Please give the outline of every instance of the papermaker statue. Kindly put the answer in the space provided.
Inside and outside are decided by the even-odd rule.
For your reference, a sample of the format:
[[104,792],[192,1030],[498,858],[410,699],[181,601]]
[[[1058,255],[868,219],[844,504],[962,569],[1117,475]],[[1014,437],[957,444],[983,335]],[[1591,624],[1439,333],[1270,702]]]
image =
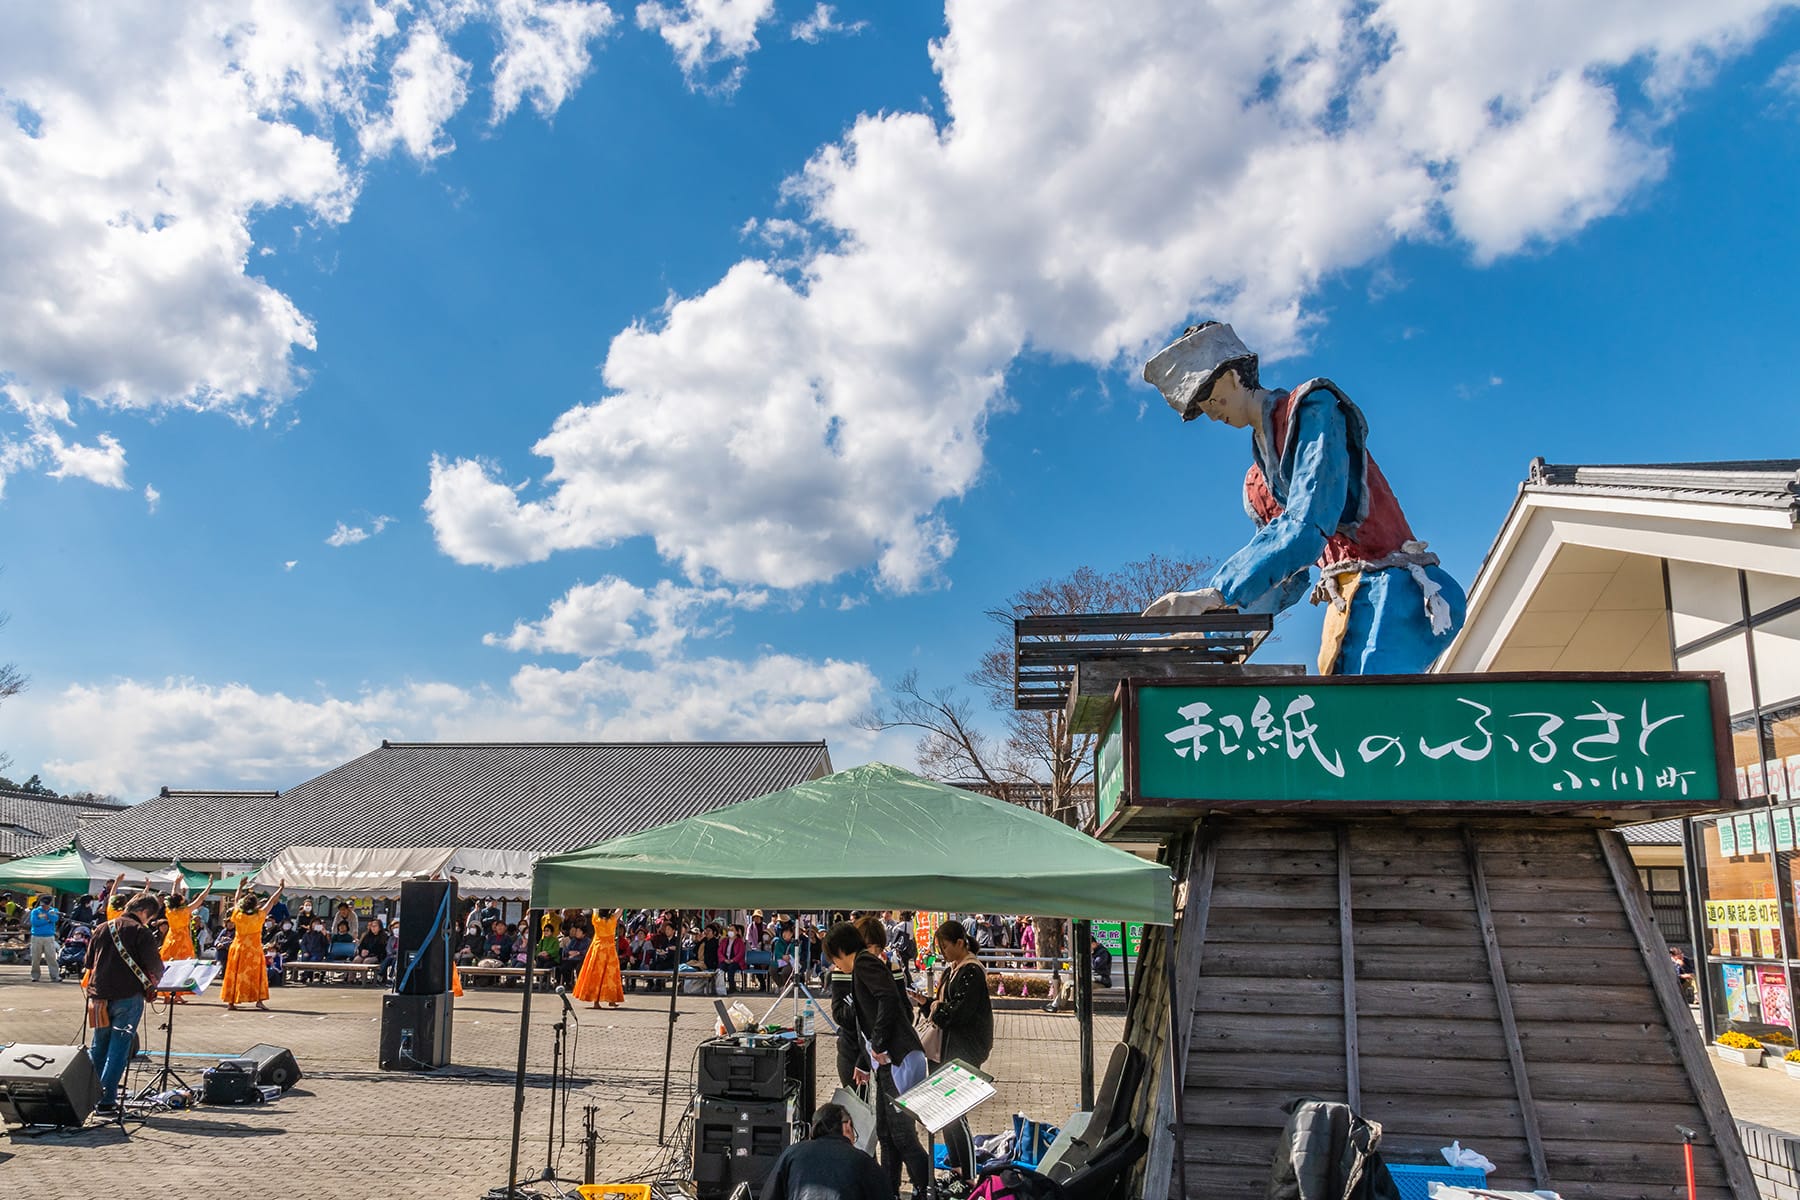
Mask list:
[[[1252,431],[1254,460],[1245,477],[1245,506],[1259,532],[1217,570],[1208,588],[1167,594],[1152,604],[1145,615],[1195,615],[1221,608],[1270,613],[1287,608],[1310,590],[1313,603],[1329,603],[1318,664],[1320,674],[1393,674],[1421,672],[1446,647],[1465,617],[1465,594],[1413,532],[1381,471],[1367,450],[1367,423],[1361,411],[1330,380],[1312,379],[1291,392],[1266,390],[1259,385],[1257,358],[1225,323],[1207,322],[1190,328],[1144,366],[1144,376],[1186,422],[1200,416]],[[1321,571],[1316,586],[1309,575],[1314,565]]]

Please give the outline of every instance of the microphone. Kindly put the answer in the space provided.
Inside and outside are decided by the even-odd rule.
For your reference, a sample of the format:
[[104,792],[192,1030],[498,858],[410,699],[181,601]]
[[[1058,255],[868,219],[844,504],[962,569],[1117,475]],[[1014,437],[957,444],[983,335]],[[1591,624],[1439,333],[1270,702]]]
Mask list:
[[559,985],[554,990],[561,1000],[565,1011],[570,1015],[575,1015],[573,1007],[569,999],[567,987]]

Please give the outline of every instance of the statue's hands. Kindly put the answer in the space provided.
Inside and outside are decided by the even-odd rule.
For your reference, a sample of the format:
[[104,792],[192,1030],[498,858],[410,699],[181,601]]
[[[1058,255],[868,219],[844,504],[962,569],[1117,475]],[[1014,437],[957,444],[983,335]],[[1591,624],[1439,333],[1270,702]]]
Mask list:
[[1156,600],[1143,611],[1146,617],[1195,616],[1229,607],[1218,588],[1207,587],[1195,590],[1168,593]]

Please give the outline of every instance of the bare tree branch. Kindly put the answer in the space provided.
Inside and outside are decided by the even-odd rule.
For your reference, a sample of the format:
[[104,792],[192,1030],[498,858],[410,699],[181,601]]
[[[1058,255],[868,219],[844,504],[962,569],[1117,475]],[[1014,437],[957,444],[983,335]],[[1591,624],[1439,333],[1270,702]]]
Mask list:
[[977,724],[969,703],[948,686],[926,693],[915,671],[906,672],[890,691],[889,705],[864,716],[858,724],[874,732],[903,728],[921,731],[917,752],[921,769],[932,778],[979,781],[1000,798],[1013,802],[1025,785],[1044,794],[1046,812],[1067,824],[1078,824],[1077,793],[1092,777],[1093,736],[1073,734],[1061,711],[1020,711],[1013,709],[1013,622],[1016,617],[1107,612],[1138,612],[1166,592],[1190,589],[1210,564],[1206,560],[1150,556],[1105,573],[1083,565],[1064,577],[1045,580],[1016,592],[986,614],[1004,629],[964,679],[1001,715],[1002,736],[986,734]]

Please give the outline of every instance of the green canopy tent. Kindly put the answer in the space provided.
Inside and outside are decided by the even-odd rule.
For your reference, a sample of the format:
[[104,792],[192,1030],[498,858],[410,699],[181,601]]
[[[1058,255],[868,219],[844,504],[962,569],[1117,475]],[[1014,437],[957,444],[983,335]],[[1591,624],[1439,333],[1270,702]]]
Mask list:
[[532,907],[740,907],[751,901],[764,908],[990,912],[1172,924],[1171,871],[1110,846],[1041,814],[983,795],[928,780],[884,763],[858,767],[685,820],[538,861],[533,878]]
[[83,849],[73,838],[68,845],[59,850],[0,864],[0,887],[36,888],[78,894],[95,892],[123,873],[126,883],[140,887],[148,883],[164,883],[173,880],[172,872],[147,872],[130,868]]
[[[819,909],[988,912],[1173,924],[1172,878],[1169,869],[1112,847],[1043,815],[984,795],[928,780],[890,765],[871,763],[681,821],[538,861],[533,877],[532,908],[593,907],[640,908],[675,907]],[[516,1178],[517,1143],[527,1055],[530,987],[527,983],[521,1020],[512,1177]],[[1092,1032],[1090,1006],[1081,1005],[1084,1093],[1091,1092]],[[672,987],[670,1043],[672,1051],[675,991]]]

